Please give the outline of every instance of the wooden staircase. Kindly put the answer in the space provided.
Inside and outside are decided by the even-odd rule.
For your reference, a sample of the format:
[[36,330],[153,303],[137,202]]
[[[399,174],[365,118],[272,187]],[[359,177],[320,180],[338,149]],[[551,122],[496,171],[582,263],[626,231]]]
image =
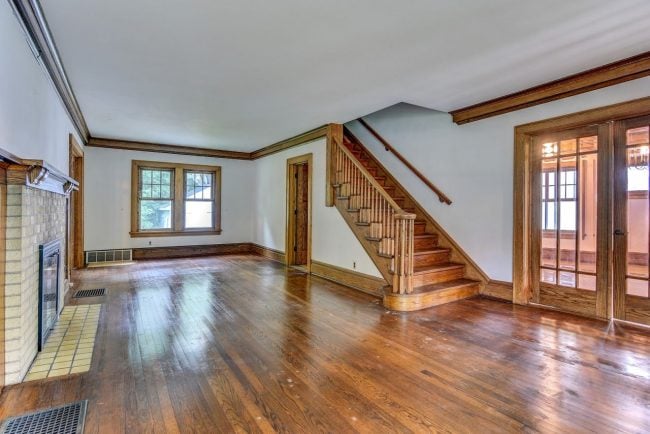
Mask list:
[[346,129],[340,144],[335,143],[331,148],[332,185],[335,190],[335,204],[388,283],[383,300],[386,308],[401,311],[413,311],[470,297],[477,295],[486,278],[480,270],[440,227],[374,157],[352,133]]

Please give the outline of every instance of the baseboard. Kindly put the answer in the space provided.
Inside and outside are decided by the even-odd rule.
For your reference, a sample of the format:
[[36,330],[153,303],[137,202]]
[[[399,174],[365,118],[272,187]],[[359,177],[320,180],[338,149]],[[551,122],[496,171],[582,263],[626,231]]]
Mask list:
[[366,274],[317,261],[311,260],[311,274],[315,275],[342,285],[347,286],[378,297],[383,297],[383,288],[388,284],[384,279]]
[[495,280],[491,280],[481,288],[480,294],[484,296],[512,302],[513,298],[513,284],[509,282]]
[[229,254],[240,254],[251,253],[252,249],[251,243],[232,243],[228,244],[220,244],[198,245],[162,247],[140,248],[133,248],[133,260],[160,259],[185,258],[194,257],[220,255]]
[[286,265],[286,256],[284,252],[274,249],[257,244],[253,243],[250,243],[250,252],[257,254],[264,257],[281,263]]

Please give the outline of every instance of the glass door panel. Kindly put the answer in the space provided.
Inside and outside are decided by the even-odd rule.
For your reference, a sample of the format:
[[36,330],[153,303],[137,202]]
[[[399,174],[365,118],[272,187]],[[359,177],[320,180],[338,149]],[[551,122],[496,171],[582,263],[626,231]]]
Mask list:
[[596,127],[535,138],[537,182],[534,187],[534,233],[535,257],[533,261],[539,268],[534,290],[534,302],[586,314],[596,315],[597,268],[598,250],[597,240],[598,226],[598,137]]
[[650,266],[649,256],[650,236],[650,205],[649,196],[650,174],[650,118],[640,118],[620,123],[619,133],[617,137],[616,150],[617,159],[616,166],[616,206],[623,212],[615,213],[616,240],[615,245],[615,295],[617,308],[614,313],[617,318],[641,323],[650,324],[650,300],[649,296]]

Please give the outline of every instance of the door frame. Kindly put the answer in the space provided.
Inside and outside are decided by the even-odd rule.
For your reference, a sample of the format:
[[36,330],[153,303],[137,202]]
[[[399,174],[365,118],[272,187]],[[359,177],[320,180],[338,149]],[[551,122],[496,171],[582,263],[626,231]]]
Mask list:
[[[630,101],[552,118],[515,127],[514,134],[513,251],[513,302],[517,304],[530,304],[533,300],[534,277],[532,232],[533,224],[532,206],[533,170],[533,138],[544,133],[554,132],[598,124],[599,148],[601,143],[606,143],[599,155],[598,172],[609,176],[598,176],[598,220],[605,223],[605,227],[599,229],[597,242],[598,249],[609,253],[612,249],[613,219],[610,211],[613,205],[613,187],[609,181],[613,176],[613,131],[614,121],[638,117],[650,114],[650,97]],[[613,298],[612,280],[613,266],[608,254],[606,263],[598,263],[598,267],[603,270],[601,278],[607,282],[607,294],[599,293],[596,304],[596,318],[612,318],[612,306],[610,302]]]
[[308,272],[311,272],[311,266],[312,226],[312,213],[313,191],[312,185],[313,167],[313,154],[309,153],[287,159],[286,166],[286,192],[287,196],[286,201],[286,239],[285,246],[286,262],[288,266],[295,265],[294,242],[293,234],[296,228],[296,220],[293,211],[295,207],[295,190],[296,186],[295,179],[292,175],[293,173],[293,166],[308,164],[307,186],[308,190],[307,249],[307,260],[305,266]]
[[78,191],[71,193],[69,200],[69,223],[68,246],[72,245],[72,249],[67,248],[67,260],[68,270],[83,268],[85,264],[84,257],[84,153],[83,149],[72,134],[69,134],[69,176],[79,182]]

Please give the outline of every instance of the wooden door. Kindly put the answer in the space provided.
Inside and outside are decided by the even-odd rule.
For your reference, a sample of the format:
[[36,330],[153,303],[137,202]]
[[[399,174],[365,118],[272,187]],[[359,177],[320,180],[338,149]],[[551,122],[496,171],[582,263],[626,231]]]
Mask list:
[[308,179],[309,167],[307,163],[294,166],[295,173],[294,175],[296,184],[295,193],[295,214],[296,218],[294,230],[294,236],[295,256],[294,261],[295,265],[306,265],[308,257],[308,248],[309,196]]
[[607,317],[607,249],[603,248],[601,241],[606,238],[607,224],[602,220],[606,214],[599,212],[598,194],[600,173],[605,166],[599,160],[606,157],[607,134],[600,134],[597,126],[578,129],[533,137],[533,174],[531,182],[532,197],[531,238],[531,248],[533,303],[596,317]]
[[615,123],[615,172],[614,247],[614,317],[623,320],[650,325],[650,292],[649,288],[650,274],[650,201],[648,196],[650,180],[649,147],[650,116]]
[[305,266],[309,271],[311,258],[311,180],[312,154],[292,158],[287,161],[287,234],[286,244],[287,248],[286,254],[288,265]]

